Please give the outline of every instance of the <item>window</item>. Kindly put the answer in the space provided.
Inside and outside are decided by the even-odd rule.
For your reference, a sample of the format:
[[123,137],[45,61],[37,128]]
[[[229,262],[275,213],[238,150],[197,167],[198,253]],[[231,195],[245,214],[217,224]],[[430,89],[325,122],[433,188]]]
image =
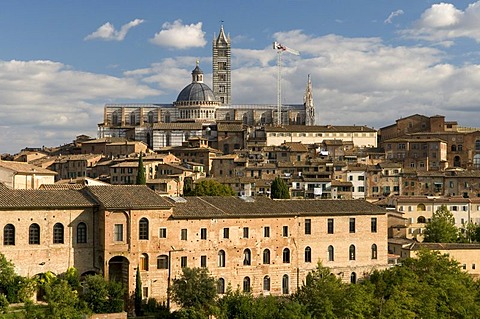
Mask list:
[[187,256],[181,256],[181,268],[186,268],[187,266]]
[[349,260],[355,260],[356,256],[355,251],[355,247],[354,245],[350,245],[349,250]]
[[224,228],[223,231],[223,237],[224,239],[228,239],[229,237],[229,228]]
[[31,224],[29,228],[29,244],[39,245],[40,243],[40,226],[37,224]]
[[249,277],[245,277],[243,281],[243,292],[247,292],[246,293],[250,292],[250,279]]
[[249,236],[249,229],[248,227],[244,227],[243,230],[243,238],[248,238]]
[[123,224],[115,224],[114,227],[114,241],[123,241]]
[[270,277],[268,275],[263,278],[263,290],[266,291],[270,291]]
[[266,226],[264,228],[264,237],[270,237],[270,227]]
[[334,248],[331,244],[328,248],[328,261],[334,261]]
[[377,219],[376,217],[372,217],[371,220],[371,231],[372,233],[376,233],[377,231]]
[[350,278],[350,282],[353,284],[355,284],[357,280],[357,276],[355,272],[352,272]]
[[329,218],[327,221],[327,233],[329,234],[333,234],[334,232],[334,220],[333,218]]
[[143,293],[142,298],[144,299],[148,299],[149,292],[149,288],[147,287],[143,287]]
[[371,249],[371,259],[377,259],[377,246],[376,244],[372,244]]
[[64,242],[64,226],[60,223],[56,223],[53,228],[53,243],[56,244],[63,244]]
[[140,256],[140,270],[144,271],[148,271],[148,264],[149,266],[148,255],[144,253]]
[[365,177],[361,175],[358,176],[358,181],[364,181],[365,179]]
[[349,221],[349,232],[351,233],[355,233],[355,218],[350,218]]
[[188,233],[187,229],[181,229],[181,240],[185,240],[186,241],[188,237]]
[[7,224],[4,228],[3,237],[4,241],[3,244],[7,246],[8,245],[15,245],[15,229],[14,225],[10,224]]
[[206,255],[202,255],[201,258],[200,263],[200,267],[206,268],[207,266],[207,257]]
[[169,260],[167,255],[161,255],[157,257],[157,269],[168,269]]
[[139,222],[139,240],[148,240],[149,238],[149,222],[147,218],[141,218]]
[[77,243],[87,243],[87,227],[85,223],[84,222],[80,222],[77,226]]
[[305,233],[306,235],[310,235],[311,233],[311,219],[305,219]]
[[372,186],[372,193],[378,193],[379,191],[379,187],[378,186],[374,186],[373,188]]
[[263,264],[270,264],[270,251],[269,249],[265,249],[263,252]]
[[250,249],[245,249],[244,252],[244,256],[243,265],[249,266],[250,264],[251,266],[251,253]]
[[282,231],[282,236],[284,237],[288,237],[288,226],[283,226]]
[[219,278],[217,282],[217,293],[220,294],[224,294],[225,292],[225,279],[221,278]]
[[305,262],[310,263],[312,259],[311,254],[311,248],[307,246],[305,249]]
[[159,228],[159,238],[167,238],[167,229],[165,228]]
[[282,294],[289,294],[289,279],[288,275],[285,274],[282,278]]
[[287,248],[286,247],[283,251],[283,263],[290,263],[290,250]]
[[218,267],[225,267],[226,261],[225,251],[224,250],[220,250],[218,253]]
[[206,240],[207,238],[207,229],[205,228],[201,228],[201,238],[202,240]]

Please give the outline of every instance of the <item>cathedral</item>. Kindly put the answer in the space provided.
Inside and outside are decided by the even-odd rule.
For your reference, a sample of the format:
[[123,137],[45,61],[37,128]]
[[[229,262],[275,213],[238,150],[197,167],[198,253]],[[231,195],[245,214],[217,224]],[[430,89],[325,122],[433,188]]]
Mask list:
[[217,136],[217,123],[236,123],[254,129],[270,126],[295,125],[315,125],[315,108],[313,103],[312,88],[310,77],[308,79],[303,104],[232,104],[231,67],[231,42],[222,25],[218,37],[214,37],[212,58],[213,72],[213,91],[204,81],[204,74],[199,65],[198,60],[192,72],[191,82],[180,92],[175,102],[168,104],[106,104],[104,110],[104,121],[98,125],[98,138],[115,137],[124,137],[145,142],[153,150],[168,146],[178,146],[193,136],[202,137],[211,140]]

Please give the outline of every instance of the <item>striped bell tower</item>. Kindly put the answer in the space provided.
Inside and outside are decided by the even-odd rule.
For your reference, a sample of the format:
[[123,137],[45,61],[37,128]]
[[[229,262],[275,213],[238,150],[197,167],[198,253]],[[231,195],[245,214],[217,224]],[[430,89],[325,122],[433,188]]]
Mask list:
[[231,96],[231,52],[230,35],[226,36],[222,24],[218,37],[214,36],[213,45],[213,53],[212,55],[213,59],[212,63],[213,67],[213,91],[215,96],[219,101],[221,105],[229,105],[232,103]]

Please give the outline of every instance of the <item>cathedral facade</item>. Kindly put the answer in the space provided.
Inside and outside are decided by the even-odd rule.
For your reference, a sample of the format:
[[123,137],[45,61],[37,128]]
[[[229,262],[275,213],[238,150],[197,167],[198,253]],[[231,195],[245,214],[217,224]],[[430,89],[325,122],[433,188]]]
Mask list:
[[[278,116],[278,104],[232,104],[231,67],[231,53],[230,36],[226,36],[222,25],[218,36],[213,42],[213,90],[203,82],[204,74],[198,63],[192,72],[192,81],[179,94],[175,102],[168,104],[105,104],[103,122],[98,125],[98,137],[125,137],[145,142],[153,151],[162,147],[180,145],[190,137],[195,136],[200,136],[211,140],[216,138],[218,122],[236,122],[241,123],[246,127],[259,127],[285,125],[315,125],[315,116],[310,77],[308,81],[303,104],[285,104],[281,106],[281,115]],[[282,123],[277,123],[279,117]]]

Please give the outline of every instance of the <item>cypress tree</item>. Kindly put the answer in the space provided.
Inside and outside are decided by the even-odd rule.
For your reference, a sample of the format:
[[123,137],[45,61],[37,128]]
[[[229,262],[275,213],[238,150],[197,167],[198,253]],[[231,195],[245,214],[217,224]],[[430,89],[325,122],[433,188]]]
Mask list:
[[140,273],[140,268],[138,265],[136,275],[136,283],[134,295],[134,302],[135,312],[136,316],[141,316],[142,314],[142,308],[141,310],[142,304],[142,285]]
[[143,160],[142,153],[140,153],[138,164],[137,174],[136,179],[136,185],[146,185],[146,179],[145,168],[143,164]]
[[289,189],[287,184],[284,180],[277,176],[273,182],[272,181],[271,190],[271,198],[276,199],[289,199],[290,197]]

